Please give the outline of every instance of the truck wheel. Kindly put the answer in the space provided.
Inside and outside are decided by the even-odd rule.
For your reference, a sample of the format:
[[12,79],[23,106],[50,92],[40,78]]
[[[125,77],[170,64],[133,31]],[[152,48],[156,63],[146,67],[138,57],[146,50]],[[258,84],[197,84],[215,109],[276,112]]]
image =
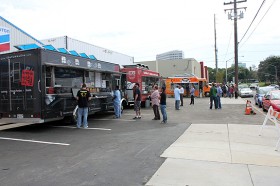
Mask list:
[[123,113],[124,107],[125,107],[123,102],[122,102],[121,106],[120,110],[121,108],[121,115]]

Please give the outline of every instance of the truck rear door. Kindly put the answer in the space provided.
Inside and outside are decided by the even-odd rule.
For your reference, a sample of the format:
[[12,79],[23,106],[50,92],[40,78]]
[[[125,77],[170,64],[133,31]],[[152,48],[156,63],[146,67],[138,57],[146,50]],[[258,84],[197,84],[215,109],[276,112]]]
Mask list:
[[24,119],[37,118],[41,118],[41,102],[39,82],[39,66],[37,61],[38,57],[38,54],[36,50],[32,51],[28,51],[22,52],[17,53],[5,54],[5,58],[1,56],[0,67],[1,76],[0,81],[0,91],[1,99],[0,97],[1,104],[0,109],[0,113],[2,117],[14,119],[18,119],[22,122],[24,122]]

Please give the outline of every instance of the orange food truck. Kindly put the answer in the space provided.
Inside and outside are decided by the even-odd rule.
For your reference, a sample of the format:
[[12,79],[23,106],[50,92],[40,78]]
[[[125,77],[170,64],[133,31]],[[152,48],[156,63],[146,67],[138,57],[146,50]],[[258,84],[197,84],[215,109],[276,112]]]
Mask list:
[[189,76],[185,75],[187,76],[180,76],[168,77],[165,82],[166,84],[166,94],[169,96],[174,96],[174,90],[176,85],[181,85],[184,89],[184,95],[185,97],[189,97],[190,95],[190,90],[192,86],[193,85],[195,89],[195,97],[201,97],[208,96],[210,91],[210,86],[208,86],[207,79],[205,78],[199,78],[195,76]]

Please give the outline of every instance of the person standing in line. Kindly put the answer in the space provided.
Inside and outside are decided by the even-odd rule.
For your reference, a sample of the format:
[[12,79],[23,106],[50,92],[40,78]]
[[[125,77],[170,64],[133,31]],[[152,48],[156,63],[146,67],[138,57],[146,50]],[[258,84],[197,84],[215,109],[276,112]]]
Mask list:
[[186,86],[186,97],[189,97],[190,91],[189,83],[187,83]]
[[222,97],[226,97],[227,92],[226,87],[226,85],[224,83],[221,88],[222,88],[223,95],[222,96]]
[[161,88],[160,101],[160,107],[163,119],[161,123],[165,124],[167,123],[167,119],[166,104],[166,96],[165,89],[167,88],[163,87]]
[[212,109],[213,103],[214,102],[215,109],[217,109],[217,91],[216,84],[212,83],[212,86],[210,90],[210,109]]
[[218,109],[219,109],[223,108],[221,106],[221,98],[223,94],[223,92],[222,87],[221,89],[219,82],[217,85],[217,103]]
[[194,97],[195,89],[193,84],[191,87],[190,93],[191,95],[191,100],[190,105],[192,105],[193,104],[194,106]]
[[230,87],[227,85],[226,84],[227,97],[230,97]]
[[180,107],[179,109],[180,105],[180,91],[178,87],[179,87],[177,84],[175,89],[174,89],[175,103],[175,108],[176,110],[180,110]]
[[83,126],[84,128],[88,128],[88,123],[87,119],[88,115],[88,107],[89,103],[88,103],[91,98],[92,98],[89,91],[87,90],[86,85],[87,84],[83,84],[81,90],[78,91],[77,94],[76,98],[78,102],[78,115],[77,128],[80,128],[82,123],[82,116],[83,118]]
[[234,90],[234,86],[232,84],[230,87],[230,98],[233,98]]
[[180,96],[180,102],[181,102],[180,106],[183,106],[183,102],[184,88],[180,85],[179,84]]
[[159,98],[160,94],[159,96],[158,86],[156,84],[154,87],[154,90],[152,94],[151,95],[152,107],[154,112],[154,116],[153,120],[160,120],[159,107]]
[[113,101],[114,107],[115,117],[116,119],[121,117],[121,104],[120,106],[121,102],[121,94],[119,88],[119,86],[116,86],[114,92]]
[[141,92],[139,88],[139,83],[135,83],[134,99],[134,109],[136,113],[136,116],[132,119],[141,119]]
[[238,89],[236,83],[234,86],[235,99],[238,99]]

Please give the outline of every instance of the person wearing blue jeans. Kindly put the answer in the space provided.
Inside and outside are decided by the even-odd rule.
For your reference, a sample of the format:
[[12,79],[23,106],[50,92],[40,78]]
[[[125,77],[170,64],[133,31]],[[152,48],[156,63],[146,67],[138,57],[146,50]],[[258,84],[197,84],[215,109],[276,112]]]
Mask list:
[[180,105],[180,91],[178,87],[180,86],[176,85],[176,88],[174,90],[175,104],[175,110],[180,110],[180,107],[179,109]]
[[116,86],[114,92],[113,101],[114,107],[115,117],[116,119],[121,117],[121,94],[119,88],[119,86]]
[[83,126],[84,128],[88,128],[88,124],[87,120],[88,114],[88,107],[82,107],[80,108],[79,106],[78,111],[78,115],[77,128],[81,128],[82,120],[82,116],[83,118]]
[[162,87],[161,91],[162,93],[160,95],[160,107],[163,119],[161,123],[167,124],[165,123],[167,123],[167,119],[166,104],[166,98],[165,87]]
[[219,82],[217,85],[217,105],[218,109],[219,109],[223,108],[221,106],[221,98],[223,94],[222,87],[221,89]]
[[219,108],[218,107],[217,100],[217,91],[216,84],[212,83],[212,86],[210,90],[210,95],[209,93],[210,97],[210,109],[212,109],[213,103],[214,102],[215,109]]
[[86,84],[83,84],[81,90],[78,91],[76,98],[78,102],[78,115],[77,128],[80,128],[82,123],[82,116],[83,118],[83,126],[84,128],[88,128],[88,124],[87,120],[88,114],[88,107],[89,103],[88,103],[91,98],[91,96],[89,92],[86,87]]

